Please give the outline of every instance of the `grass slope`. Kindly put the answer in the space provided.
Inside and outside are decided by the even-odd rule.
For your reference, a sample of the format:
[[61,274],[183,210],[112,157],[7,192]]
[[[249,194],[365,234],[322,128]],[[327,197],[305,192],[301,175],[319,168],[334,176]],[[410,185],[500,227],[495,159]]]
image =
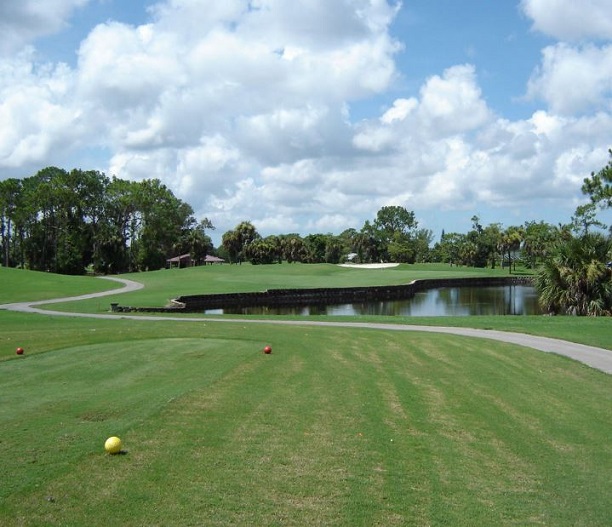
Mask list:
[[[406,265],[384,269],[356,269],[327,264],[290,264],[255,266],[245,264],[241,265],[220,265],[156,271],[152,272],[121,275],[123,277],[143,283],[145,288],[136,292],[108,297],[102,300],[83,301],[78,304],[79,311],[96,312],[107,310],[110,302],[118,302],[123,305],[142,306],[164,306],[172,299],[181,295],[215,293],[223,293],[261,291],[278,288],[305,288],[383,285],[408,283],[415,279],[480,276],[507,276],[507,271],[485,269],[459,268],[436,264],[412,266]],[[56,304],[53,308],[67,311],[74,309],[74,304]]]
[[[66,319],[40,343],[44,349],[0,362],[0,426],[3,430],[0,453],[0,524],[5,525],[456,525],[606,525],[612,515],[610,499],[612,460],[612,378],[566,359],[506,345],[452,336],[325,328],[290,328],[259,325],[80,320]],[[110,456],[102,451],[105,438],[117,434],[124,440],[124,455]],[[33,317],[51,328],[53,317]],[[260,353],[267,342],[273,346],[272,356]]]
[[66,297],[115,289],[120,285],[104,280],[100,280],[84,276],[77,277],[10,268],[0,267],[0,304],[27,301],[43,300]]

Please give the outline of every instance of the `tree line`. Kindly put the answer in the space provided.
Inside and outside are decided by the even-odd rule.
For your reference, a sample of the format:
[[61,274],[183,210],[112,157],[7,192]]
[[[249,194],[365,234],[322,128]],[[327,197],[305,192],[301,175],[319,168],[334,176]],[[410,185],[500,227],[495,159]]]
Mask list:
[[328,263],[337,264],[349,258],[356,262],[364,263],[368,262],[391,261],[403,263],[413,263],[427,260],[427,255],[433,236],[431,230],[418,228],[418,223],[413,212],[398,206],[388,206],[379,210],[374,222],[366,221],[360,232],[351,227],[338,235],[328,234],[310,234],[303,237],[296,233],[282,234],[262,237],[251,222],[245,220],[223,235],[220,251],[233,263],[248,261],[254,264],[266,264],[286,262],[313,263]]
[[262,237],[251,222],[243,221],[223,235],[220,251],[232,264],[247,261],[255,265],[287,262],[314,263],[340,263],[349,259],[355,263],[395,262],[400,263],[446,263],[450,265],[495,268],[499,266],[508,268],[509,272],[519,263],[525,267],[535,269],[547,258],[556,242],[575,233],[588,232],[603,225],[591,216],[592,208],[586,207],[590,214],[577,214],[568,225],[553,225],[545,222],[527,221],[523,224],[505,227],[500,222],[483,226],[478,216],[471,217],[472,227],[467,233],[442,232],[440,240],[432,245],[433,235],[430,229],[419,229],[414,212],[399,206],[387,206],[380,209],[372,223],[368,219],[360,231],[350,227],[338,235],[328,234],[310,234],[303,237],[295,233]]
[[108,177],[99,171],[65,170],[55,167],[47,167],[33,176],[20,179],[13,178],[0,181],[0,231],[1,261],[4,266],[66,274],[84,274],[88,268],[97,273],[110,274],[163,268],[169,255],[190,253],[196,261],[203,259],[212,248],[212,242],[205,230],[215,228],[208,219],[196,220],[191,206],[173,195],[171,191],[157,179],[134,182]]

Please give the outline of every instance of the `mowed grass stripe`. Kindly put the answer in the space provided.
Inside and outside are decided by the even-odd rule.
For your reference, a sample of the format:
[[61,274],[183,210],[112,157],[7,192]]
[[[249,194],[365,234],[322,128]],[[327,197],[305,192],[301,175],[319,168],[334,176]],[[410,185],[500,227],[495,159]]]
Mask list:
[[197,387],[212,383],[244,359],[244,353],[256,348],[253,342],[244,342],[240,347],[231,342],[234,352],[216,353],[228,345],[228,341],[196,339],[143,340],[127,343],[100,344],[65,349],[29,357],[22,361],[10,361],[3,364],[0,415],[3,432],[2,445],[7,454],[2,464],[4,484],[0,489],[0,497],[39,486],[41,481],[69,469],[81,457],[99,449],[106,436],[121,434],[152,418],[168,403]]
[[[323,328],[235,327],[232,341],[216,338],[220,327],[212,325],[205,331],[211,338],[188,338],[170,351],[161,351],[164,340],[142,342],[139,354],[132,351],[138,340],[116,353],[117,376],[140,370],[136,383],[123,378],[121,393],[113,382],[100,386],[96,399],[78,410],[96,412],[106,407],[135,412],[121,431],[127,454],[107,457],[101,450],[106,425],[122,416],[111,415],[106,421],[86,423],[94,433],[88,438],[74,437],[78,451],[60,471],[63,455],[56,432],[31,437],[37,449],[57,451],[48,461],[49,472],[38,475],[37,483],[6,494],[0,513],[7,526],[20,524],[19,518],[46,525],[318,525],[603,525],[612,514],[608,499],[612,458],[608,442],[612,429],[610,377],[564,359],[509,345],[445,335]],[[111,345],[42,354],[54,359],[63,353],[79,368],[77,357],[87,356],[92,368],[112,368]],[[29,369],[41,380],[43,362],[7,361],[1,367],[20,365],[19,375],[27,379]],[[26,404],[18,409],[40,429],[53,430]],[[76,383],[57,395],[56,402],[63,402],[87,391]],[[138,408],[148,388],[161,395],[152,406]],[[261,354],[262,341],[273,345],[272,356]],[[33,447],[24,443],[11,451],[22,455]],[[28,397],[46,393],[43,381]]]

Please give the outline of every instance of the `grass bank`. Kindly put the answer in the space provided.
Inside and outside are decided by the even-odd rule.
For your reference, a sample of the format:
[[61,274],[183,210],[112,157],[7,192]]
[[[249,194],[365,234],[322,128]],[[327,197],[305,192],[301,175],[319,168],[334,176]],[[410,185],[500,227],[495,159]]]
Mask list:
[[119,286],[108,281],[96,279],[88,276],[70,276],[3,267],[0,266],[0,304],[28,301],[44,300],[67,297],[115,289]]
[[[167,305],[170,300],[182,295],[264,291],[270,289],[300,288],[356,287],[405,284],[417,279],[424,279],[495,276],[508,276],[507,271],[486,269],[462,268],[439,264],[405,265],[382,269],[363,269],[347,268],[329,264],[286,264],[258,266],[244,265],[220,265],[155,271],[147,273],[125,274],[120,277],[142,282],[145,287],[137,292],[107,297],[102,300],[83,301],[78,303],[78,310],[84,312],[94,312],[107,311],[111,302],[118,302],[124,305],[155,307]],[[76,304],[55,304],[53,309],[66,310],[73,310]],[[0,267],[0,279],[2,271]]]

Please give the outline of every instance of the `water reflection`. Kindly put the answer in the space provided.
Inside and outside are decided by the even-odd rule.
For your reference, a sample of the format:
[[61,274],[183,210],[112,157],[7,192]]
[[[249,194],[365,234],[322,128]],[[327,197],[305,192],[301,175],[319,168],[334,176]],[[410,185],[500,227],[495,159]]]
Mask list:
[[314,315],[347,316],[362,315],[403,316],[459,316],[482,315],[533,315],[542,314],[538,304],[536,291],[532,286],[516,285],[483,287],[457,287],[433,289],[418,293],[411,299],[388,301],[376,301],[352,304],[269,307],[264,306],[207,310],[205,314],[290,315],[305,316]]

